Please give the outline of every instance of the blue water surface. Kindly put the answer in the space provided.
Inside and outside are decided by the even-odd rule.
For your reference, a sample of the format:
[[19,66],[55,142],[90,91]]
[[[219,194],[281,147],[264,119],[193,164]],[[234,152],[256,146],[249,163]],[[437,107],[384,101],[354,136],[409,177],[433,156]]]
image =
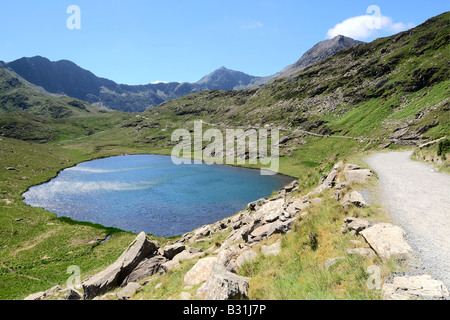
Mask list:
[[65,216],[80,221],[86,221],[133,232],[144,232],[158,236],[168,237],[189,232],[206,224],[210,224],[232,215],[246,207],[249,202],[268,196],[294,179],[282,175],[264,176],[257,170],[206,164],[174,165],[170,156],[146,155],[128,155],[91,161],[79,164],[75,167],[63,170],[56,178],[47,183],[30,188],[24,195],[25,203],[31,206],[44,208],[61,216]]

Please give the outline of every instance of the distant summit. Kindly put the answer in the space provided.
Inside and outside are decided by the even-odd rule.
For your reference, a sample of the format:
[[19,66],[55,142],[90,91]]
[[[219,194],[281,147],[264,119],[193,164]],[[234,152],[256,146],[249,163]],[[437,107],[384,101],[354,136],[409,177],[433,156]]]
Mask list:
[[340,51],[344,49],[356,46],[364,42],[358,41],[353,39],[342,35],[339,35],[331,39],[320,42],[313,47],[309,50],[295,63],[287,67],[275,75],[274,78],[280,78],[288,76],[297,72],[316,63],[334,55]]
[[210,89],[231,90],[249,85],[253,80],[259,78],[241,72],[228,69],[222,66],[218,69],[207,75],[195,83],[201,85],[206,85]]

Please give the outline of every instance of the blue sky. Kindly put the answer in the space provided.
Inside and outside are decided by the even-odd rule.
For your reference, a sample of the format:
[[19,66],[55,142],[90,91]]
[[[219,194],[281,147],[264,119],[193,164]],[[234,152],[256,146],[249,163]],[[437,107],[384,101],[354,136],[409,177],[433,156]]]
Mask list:
[[[160,0],[108,0],[18,0],[12,1],[0,0],[0,28],[2,36],[0,43],[0,60],[8,62],[19,58],[40,55],[53,60],[68,59],[102,77],[128,84],[145,84],[156,81],[197,81],[203,76],[222,66],[254,75],[264,76],[273,74],[299,59],[301,55],[318,42],[342,32],[364,41],[371,41],[380,36],[387,36],[420,24],[429,18],[450,10],[450,0],[395,0],[304,1],[300,0]],[[66,22],[71,15],[66,12],[69,5],[77,5],[81,11],[80,17],[81,29],[68,29]],[[367,11],[370,5],[374,5],[381,11]],[[376,14],[378,20],[373,20]]]

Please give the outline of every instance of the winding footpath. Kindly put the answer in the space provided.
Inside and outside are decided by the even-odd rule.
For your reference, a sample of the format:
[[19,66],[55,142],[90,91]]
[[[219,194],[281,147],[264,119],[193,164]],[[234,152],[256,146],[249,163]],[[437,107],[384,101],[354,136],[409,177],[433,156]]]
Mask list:
[[378,193],[381,203],[388,211],[393,222],[403,228],[407,234],[406,239],[418,254],[421,264],[434,278],[442,281],[450,289],[450,174],[433,172],[433,167],[424,163],[414,161],[410,159],[412,151],[407,152],[394,152],[374,154],[365,160],[377,174],[379,178]]

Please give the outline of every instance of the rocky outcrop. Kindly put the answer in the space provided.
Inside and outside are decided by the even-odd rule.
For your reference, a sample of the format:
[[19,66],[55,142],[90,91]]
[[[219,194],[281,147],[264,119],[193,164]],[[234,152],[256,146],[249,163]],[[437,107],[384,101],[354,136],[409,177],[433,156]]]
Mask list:
[[383,259],[388,259],[392,257],[399,259],[405,259],[412,252],[412,248],[406,241],[404,237],[405,233],[403,229],[388,223],[381,223],[364,230],[360,233],[375,252]]
[[103,271],[87,280],[82,284],[84,292],[84,299],[89,300],[105,293],[116,286],[120,285],[142,260],[156,251],[159,245],[155,242],[149,241],[145,233],[141,232],[120,257],[111,265]]

